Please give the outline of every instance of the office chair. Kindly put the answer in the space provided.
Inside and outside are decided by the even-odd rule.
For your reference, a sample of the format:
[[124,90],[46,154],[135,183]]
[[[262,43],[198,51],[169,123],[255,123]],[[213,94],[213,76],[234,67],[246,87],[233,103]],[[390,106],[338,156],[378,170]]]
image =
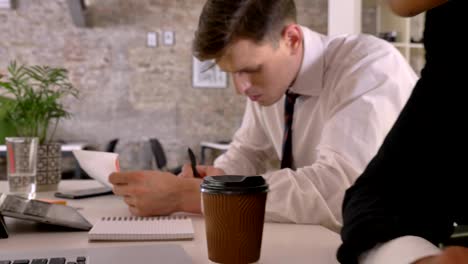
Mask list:
[[7,180],[6,169],[6,158],[2,157],[0,157],[0,180]]
[[152,138],[148,141],[150,141],[151,149],[154,156],[157,168],[162,171],[167,171],[177,175],[181,172],[182,168],[182,166],[178,166],[174,168],[167,168],[167,161],[164,149],[158,139],[154,138]]
[[107,145],[105,149],[106,152],[115,152],[115,149],[117,144],[119,140],[120,139],[116,138],[109,141],[109,143]]

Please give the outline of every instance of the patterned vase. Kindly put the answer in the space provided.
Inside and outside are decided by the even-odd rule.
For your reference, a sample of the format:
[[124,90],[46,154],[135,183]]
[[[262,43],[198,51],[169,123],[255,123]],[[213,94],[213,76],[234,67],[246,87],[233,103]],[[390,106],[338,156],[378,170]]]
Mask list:
[[61,143],[49,143],[47,144],[39,145],[38,150],[37,177],[37,181],[36,188],[38,192],[45,191],[53,191],[57,190],[59,183],[61,179]]

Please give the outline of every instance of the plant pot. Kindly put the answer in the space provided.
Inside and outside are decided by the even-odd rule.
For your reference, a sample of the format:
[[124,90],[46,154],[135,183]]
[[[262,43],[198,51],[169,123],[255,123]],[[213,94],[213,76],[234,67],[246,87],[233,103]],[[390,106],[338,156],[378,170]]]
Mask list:
[[38,146],[37,178],[36,190],[39,192],[44,191],[53,191],[57,190],[59,183],[61,179],[61,143],[49,143]]

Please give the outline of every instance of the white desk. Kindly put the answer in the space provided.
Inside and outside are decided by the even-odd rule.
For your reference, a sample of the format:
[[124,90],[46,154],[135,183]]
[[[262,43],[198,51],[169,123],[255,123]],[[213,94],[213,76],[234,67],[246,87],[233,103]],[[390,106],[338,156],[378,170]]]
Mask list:
[[[86,232],[49,228],[29,222],[10,218],[5,218],[9,230],[10,238],[0,240],[0,251],[7,251],[11,249],[20,249],[83,248],[108,246],[112,244],[126,245],[166,243],[175,243],[181,245],[193,260],[194,264],[212,263],[208,260],[204,222],[202,216],[192,216],[195,233],[194,241],[163,241],[141,242],[88,242]],[[335,253],[340,241],[339,235],[320,226],[287,224],[266,223],[264,227],[261,258],[259,263],[288,263],[292,264],[309,263],[317,263],[321,264],[336,263]],[[112,195],[78,200],[69,200],[68,205],[83,208],[79,211],[92,223],[96,222],[100,216],[109,215],[129,215],[127,208],[120,198]],[[97,186],[97,182],[84,180],[80,181],[70,180],[60,182],[59,191]],[[6,181],[0,181],[0,192],[8,190]],[[52,198],[52,192],[38,194],[39,198]]]

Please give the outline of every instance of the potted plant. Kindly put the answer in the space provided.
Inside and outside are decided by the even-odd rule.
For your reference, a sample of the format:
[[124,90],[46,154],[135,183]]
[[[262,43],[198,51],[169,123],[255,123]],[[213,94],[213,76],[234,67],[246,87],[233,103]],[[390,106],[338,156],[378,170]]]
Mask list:
[[16,136],[25,137],[39,137],[39,142],[37,176],[37,191],[56,190],[61,177],[61,144],[53,141],[55,132],[58,124],[61,119],[70,117],[70,113],[66,110],[60,100],[66,96],[73,96],[77,99],[78,91],[68,80],[68,72],[66,69],[35,65],[34,66],[18,65],[13,60],[8,67],[9,76],[0,76],[0,96],[5,95],[14,100],[10,100],[5,103],[6,118],[15,128]]

